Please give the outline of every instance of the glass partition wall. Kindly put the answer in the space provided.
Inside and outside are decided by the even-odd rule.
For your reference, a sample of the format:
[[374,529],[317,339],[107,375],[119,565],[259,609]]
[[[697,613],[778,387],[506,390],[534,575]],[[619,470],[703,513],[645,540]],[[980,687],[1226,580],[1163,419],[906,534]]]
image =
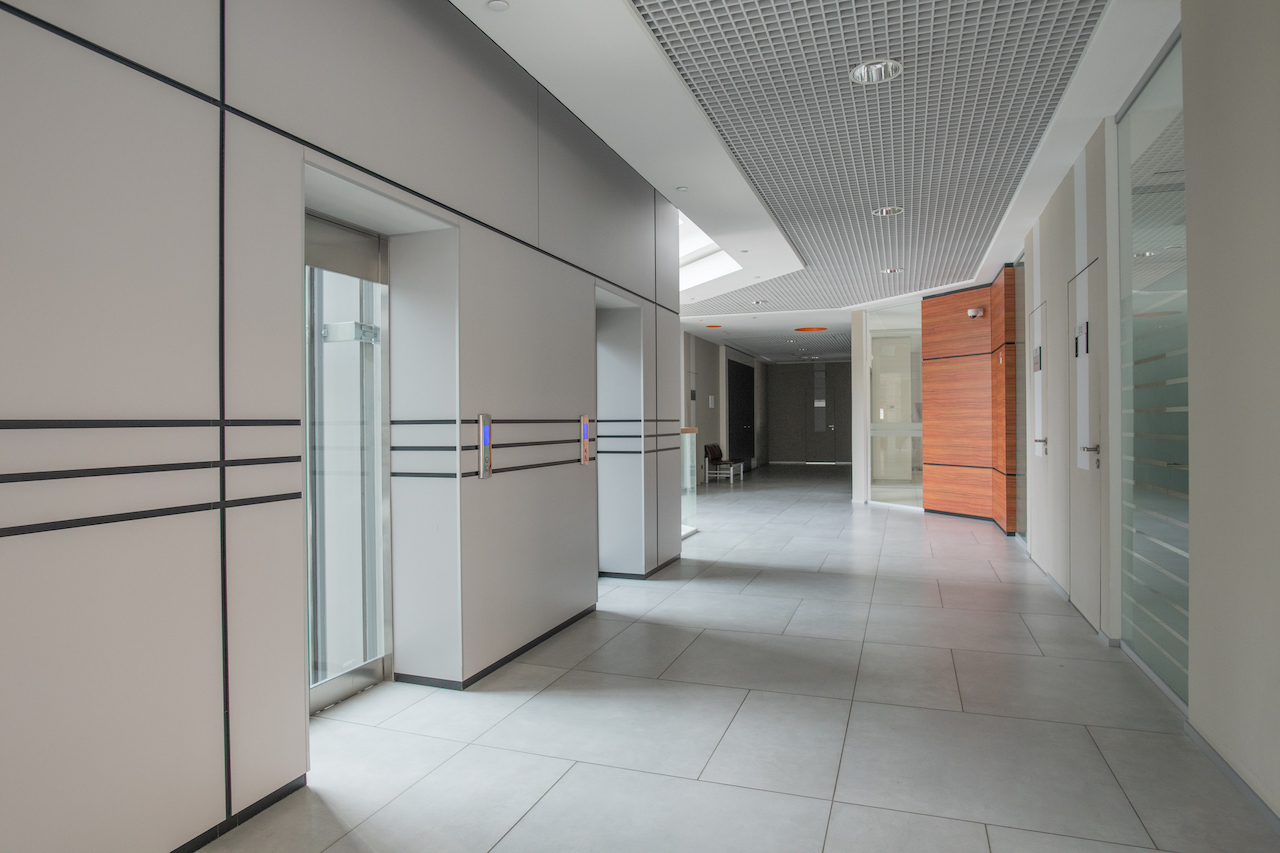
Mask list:
[[1185,702],[1188,695],[1189,563],[1188,327],[1181,49],[1177,44],[1118,124],[1121,243],[1122,431],[1122,637],[1127,645]]
[[915,303],[867,312],[871,349],[871,429],[871,477],[870,498],[875,501],[923,507],[921,303]]

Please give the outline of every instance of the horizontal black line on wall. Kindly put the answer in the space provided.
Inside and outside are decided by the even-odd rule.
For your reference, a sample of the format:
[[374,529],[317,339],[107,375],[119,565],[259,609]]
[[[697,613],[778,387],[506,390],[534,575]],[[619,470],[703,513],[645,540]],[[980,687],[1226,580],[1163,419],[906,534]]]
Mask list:
[[644,451],[645,454],[669,451],[682,449],[678,446],[674,447],[668,447],[664,448],[648,449]]
[[391,472],[390,477],[397,477],[426,478],[443,478],[456,479],[459,475],[456,473],[430,472]]
[[301,419],[8,419],[0,421],[0,429],[94,429],[117,428],[187,428],[279,426],[301,426]]
[[598,435],[597,437],[601,439],[608,438],[631,439],[638,439],[646,437],[642,435],[634,435],[628,434],[626,435]]
[[391,445],[390,450],[394,452],[456,452],[459,448],[455,446],[403,446]]
[[401,425],[455,425],[459,422],[455,419],[440,419],[418,420],[399,420],[393,419],[389,422],[392,426]]
[[[572,439],[550,440],[522,442],[494,443],[490,446],[494,449],[512,448],[534,446],[569,444],[581,443],[581,438],[574,438]],[[592,437],[588,442],[595,441]]]
[[301,462],[301,456],[284,456],[240,459],[221,461],[217,460],[190,462],[59,470],[0,474],[0,484],[9,483],[151,473],[260,465],[295,463]]
[[[512,466],[491,469],[493,474],[504,473],[547,467],[574,464],[582,464],[579,458],[574,459],[517,466]],[[589,461],[595,459],[595,457],[589,457]]]
[[301,499],[302,492],[280,494],[138,511],[0,528],[0,537],[22,535],[137,520],[248,506],[290,500]]
[[601,450],[597,452],[600,455],[643,455],[644,451],[636,450]]

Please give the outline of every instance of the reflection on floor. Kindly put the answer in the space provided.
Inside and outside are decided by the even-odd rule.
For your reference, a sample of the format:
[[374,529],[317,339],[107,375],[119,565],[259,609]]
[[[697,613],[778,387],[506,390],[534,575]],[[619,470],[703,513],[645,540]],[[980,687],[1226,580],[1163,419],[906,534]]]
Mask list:
[[699,497],[699,533],[685,541],[684,559],[647,581],[601,579],[599,610],[463,693],[385,682],[322,713],[313,720],[310,785],[209,846],[209,850],[354,853],[450,851],[826,853],[1117,853],[1152,848],[1189,853],[1276,851],[1280,840],[1184,734],[1180,714],[1119,650],[1104,646],[1013,540],[986,523],[889,507],[850,504],[847,470],[788,467],[749,473],[743,483],[709,485]]

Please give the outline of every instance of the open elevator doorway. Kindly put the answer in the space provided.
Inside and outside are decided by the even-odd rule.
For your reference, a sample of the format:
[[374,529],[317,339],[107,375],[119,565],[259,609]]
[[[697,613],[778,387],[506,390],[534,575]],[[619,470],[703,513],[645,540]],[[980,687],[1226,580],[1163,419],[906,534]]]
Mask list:
[[[308,628],[310,709],[315,712],[393,676],[391,356],[392,291],[413,289],[438,266],[456,265],[456,228],[308,163],[305,169],[304,287],[305,345],[305,492],[307,507]],[[456,425],[451,420],[449,441],[431,441],[440,450],[425,464],[449,473],[457,470]],[[409,337],[423,337],[419,312],[400,310],[402,331]]]

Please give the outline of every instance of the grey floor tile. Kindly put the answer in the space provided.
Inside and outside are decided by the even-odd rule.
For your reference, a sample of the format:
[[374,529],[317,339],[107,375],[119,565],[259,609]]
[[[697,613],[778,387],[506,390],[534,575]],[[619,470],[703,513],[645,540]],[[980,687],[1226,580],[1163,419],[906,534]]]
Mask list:
[[1120,845],[1063,836],[995,826],[988,826],[988,833],[992,853],[1138,853],[1152,848]]
[[840,640],[862,641],[865,632],[869,605],[861,602],[837,601],[811,599],[802,600],[783,633],[787,636],[813,637]]
[[1280,851],[1280,839],[1187,736],[1090,727],[1090,731],[1111,768],[1159,848],[1184,853],[1264,853]]
[[704,780],[785,793],[829,799],[833,794],[850,706],[849,702],[830,698],[752,691],[744,702],[700,777]]
[[638,622],[632,624],[598,650],[577,665],[577,669],[640,677],[656,678],[701,634],[701,629]]
[[576,765],[495,848],[495,853],[744,853],[821,853],[830,805],[827,801],[583,764]]
[[832,811],[824,853],[957,853],[989,853],[986,830],[983,824],[835,802]]
[[435,692],[437,688],[392,681],[383,681],[318,713],[319,717],[369,725],[377,725]]
[[781,551],[791,540],[790,536],[762,532],[749,535],[734,547],[733,551],[749,550],[753,551],[776,552]]
[[1027,559],[1020,561],[1007,561],[995,560],[989,561],[1001,582],[1008,582],[1042,584],[1050,584],[1047,576],[1039,566]]
[[741,532],[728,533],[719,531],[700,532],[683,541],[690,548],[702,550],[707,549],[729,550],[737,546],[752,534]]
[[871,642],[1040,655],[1039,649],[1019,614],[988,611],[972,611],[941,608],[882,605],[872,603],[865,640]]
[[829,553],[821,564],[820,570],[824,572],[835,572],[873,576],[877,574],[877,569],[879,558],[877,553]]
[[888,575],[879,575],[876,580],[873,603],[915,606],[942,607],[942,600],[939,593],[938,582],[932,578],[899,577]]
[[940,580],[939,584],[944,607],[961,609],[1002,611],[1056,615],[1074,615],[1078,612],[1049,585],[1010,583],[981,583],[945,580]]
[[954,651],[954,659],[965,711],[969,712],[1181,734],[1183,730],[1183,717],[1151,681],[1133,663],[1082,660],[967,651]]
[[307,783],[347,825],[353,826],[364,820],[459,751],[463,745],[457,742],[367,726],[312,717],[310,728],[311,769],[308,773]]
[[711,561],[716,561],[722,559],[729,549],[721,548],[707,548],[695,546],[689,543],[692,540],[685,540],[681,551],[682,557],[687,557],[693,559]]
[[673,594],[643,617],[643,621],[694,627],[781,634],[786,627],[799,604],[799,600],[755,596],[727,595],[682,591]]
[[478,742],[485,745],[613,766],[697,778],[746,695],[744,690],[573,670],[487,732]]
[[689,592],[705,592],[725,594],[737,594],[758,575],[761,569],[756,567],[743,567],[718,563],[713,565],[688,583],[682,590]]
[[934,556],[933,549],[927,541],[919,540],[914,540],[904,537],[886,535],[880,550],[881,556],[912,557],[930,558]]
[[652,609],[672,594],[672,590],[662,589],[639,588],[632,586],[619,586],[599,596],[596,613],[599,618],[627,621],[634,621]]
[[1143,846],[1149,843],[1147,834],[1083,726],[854,702],[835,796],[838,801]]
[[783,692],[846,699],[852,699],[861,644],[855,642],[791,636],[707,630],[703,632],[661,677],[666,680]]
[[894,555],[882,555],[878,564],[878,570],[881,575],[900,577],[929,578],[944,580],[950,580],[984,582],[998,582],[999,580],[989,561],[978,559],[937,559],[930,557],[914,557]]
[[328,849],[351,828],[351,824],[341,818],[323,795],[309,787],[304,787],[200,849],[212,853],[317,853]]
[[778,570],[818,571],[827,556],[825,552],[809,551],[789,551],[767,552],[736,548],[726,554],[719,562],[723,565],[734,565],[742,567],[767,568]]
[[627,622],[603,618],[593,612],[568,626],[522,655],[517,660],[522,663],[563,668],[572,668],[627,627]]
[[463,691],[440,690],[383,723],[381,727],[466,742],[472,741],[567,671],[563,669],[512,662]]
[[744,595],[758,595],[779,598],[817,599],[841,601],[871,602],[875,580],[872,576],[827,572],[804,572],[772,571],[767,569],[762,571],[740,592]]
[[933,546],[933,555],[938,558],[945,558],[999,560],[1003,561],[1024,559],[1028,556],[1026,549],[1019,543],[1015,541],[998,544],[974,544],[940,543]]
[[858,701],[960,711],[962,706],[952,659],[952,653],[949,649],[869,643],[864,643],[854,698]]
[[571,761],[471,745],[361,825],[332,849],[333,853],[485,853],[573,766]]
[[1064,616],[1024,614],[1023,619],[1045,656],[1124,662],[1130,660],[1121,649],[1103,643],[1097,633],[1080,614]]

